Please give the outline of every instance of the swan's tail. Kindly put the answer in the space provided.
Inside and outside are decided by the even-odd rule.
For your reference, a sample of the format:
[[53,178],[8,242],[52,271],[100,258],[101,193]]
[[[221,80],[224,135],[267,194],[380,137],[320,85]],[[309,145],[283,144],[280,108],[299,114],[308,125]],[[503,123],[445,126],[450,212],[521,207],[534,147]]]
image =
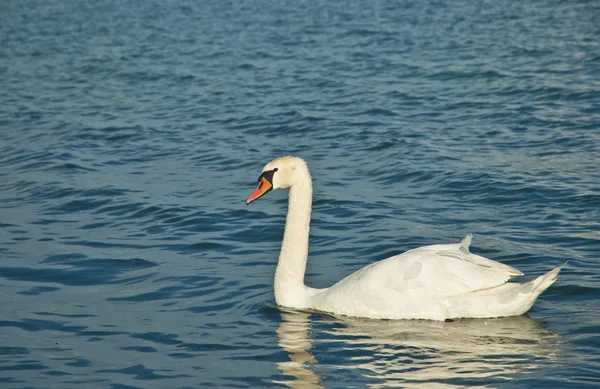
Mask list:
[[541,276],[529,282],[519,285],[516,290],[518,297],[514,298],[515,306],[518,315],[526,313],[533,305],[539,296],[541,294],[557,280],[558,275],[567,262],[564,263],[564,264],[553,269]]
[[453,317],[491,317],[516,316],[524,314],[532,307],[539,295],[555,282],[560,271],[566,264],[566,263],[531,281],[524,283],[508,282],[493,288],[480,290],[463,295],[456,296],[448,301],[455,312]]
[[536,293],[536,297],[547,289],[551,285],[557,280],[558,275],[562,269],[569,262],[567,261],[562,265],[555,268],[543,275],[528,283],[523,285],[532,284],[532,292],[535,291]]

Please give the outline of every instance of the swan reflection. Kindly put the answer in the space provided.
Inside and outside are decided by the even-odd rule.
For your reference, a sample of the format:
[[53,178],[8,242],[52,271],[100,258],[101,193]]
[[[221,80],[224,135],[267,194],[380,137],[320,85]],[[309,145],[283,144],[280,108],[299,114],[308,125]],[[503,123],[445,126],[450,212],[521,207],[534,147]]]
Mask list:
[[[537,321],[525,316],[491,319],[474,319],[449,322],[419,321],[388,321],[314,315],[312,321],[309,313],[289,310],[281,311],[282,320],[277,330],[279,345],[288,353],[290,361],[279,362],[278,366],[282,373],[293,379],[281,383],[293,388],[323,388],[318,384],[321,378],[313,371],[318,362],[310,351],[313,346],[311,341],[316,341],[324,354],[346,352],[349,357],[336,366],[351,369],[360,369],[372,388],[399,387],[422,387],[424,383],[435,383],[436,387],[451,388],[480,385],[484,388],[490,379],[510,379],[512,374],[523,372],[536,368],[539,361],[556,358],[556,335]],[[309,326],[318,326],[319,330],[309,336]]]
[[278,343],[289,355],[290,361],[280,362],[276,362],[283,374],[294,378],[293,380],[277,382],[282,383],[292,388],[305,388],[309,389],[324,388],[318,384],[320,377],[308,368],[308,364],[317,363],[317,361],[309,351],[313,347],[308,337],[309,323],[309,316],[306,312],[292,311],[281,311],[282,320],[277,329]]

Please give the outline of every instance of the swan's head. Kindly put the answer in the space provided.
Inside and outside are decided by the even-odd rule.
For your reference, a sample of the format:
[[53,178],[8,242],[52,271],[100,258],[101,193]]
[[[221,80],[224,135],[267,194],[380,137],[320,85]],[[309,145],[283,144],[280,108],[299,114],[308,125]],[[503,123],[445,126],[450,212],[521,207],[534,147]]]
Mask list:
[[285,156],[276,159],[265,165],[258,179],[258,186],[247,200],[247,205],[274,189],[289,188],[295,184],[300,179],[304,179],[307,175],[310,177],[307,166],[305,161],[297,157]]

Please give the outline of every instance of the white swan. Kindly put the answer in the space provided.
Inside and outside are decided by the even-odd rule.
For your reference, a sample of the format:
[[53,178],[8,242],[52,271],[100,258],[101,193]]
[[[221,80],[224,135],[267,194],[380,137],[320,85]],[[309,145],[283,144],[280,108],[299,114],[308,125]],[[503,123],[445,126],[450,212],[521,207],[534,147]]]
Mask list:
[[274,189],[289,188],[289,206],[283,241],[274,280],[274,291],[276,303],[281,306],[299,309],[311,309],[350,316],[380,319],[422,319],[443,320],[453,318],[484,318],[522,315],[529,310],[538,296],[555,281],[562,266],[556,268],[532,281],[525,283],[507,282],[511,277],[523,275],[519,270],[492,260],[470,253],[469,246],[472,238],[469,234],[461,243],[425,246],[371,264],[355,272],[329,288],[317,289],[306,286],[304,280],[308,252],[309,228],[312,199],[312,180],[305,161],[297,157],[285,156],[269,162],[264,168],[259,178],[257,187],[247,200],[248,204]]

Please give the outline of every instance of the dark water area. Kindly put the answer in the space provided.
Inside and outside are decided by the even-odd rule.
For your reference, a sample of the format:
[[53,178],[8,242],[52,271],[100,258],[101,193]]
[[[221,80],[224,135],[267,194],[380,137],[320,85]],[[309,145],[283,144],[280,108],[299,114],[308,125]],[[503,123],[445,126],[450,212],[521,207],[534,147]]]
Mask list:
[[[15,1],[0,3],[0,387],[5,388],[239,388],[252,387],[347,388],[382,387],[596,388],[600,383],[600,5],[595,1],[316,1]],[[274,303],[272,282],[284,226],[288,198],[281,190],[247,207],[245,203],[264,164],[281,155],[299,155],[309,163],[315,188],[306,284],[324,288],[369,263],[422,245],[459,242],[467,233],[474,233],[472,251],[521,269],[528,280],[568,260],[568,265],[525,317],[447,322],[366,320],[279,309]]]

